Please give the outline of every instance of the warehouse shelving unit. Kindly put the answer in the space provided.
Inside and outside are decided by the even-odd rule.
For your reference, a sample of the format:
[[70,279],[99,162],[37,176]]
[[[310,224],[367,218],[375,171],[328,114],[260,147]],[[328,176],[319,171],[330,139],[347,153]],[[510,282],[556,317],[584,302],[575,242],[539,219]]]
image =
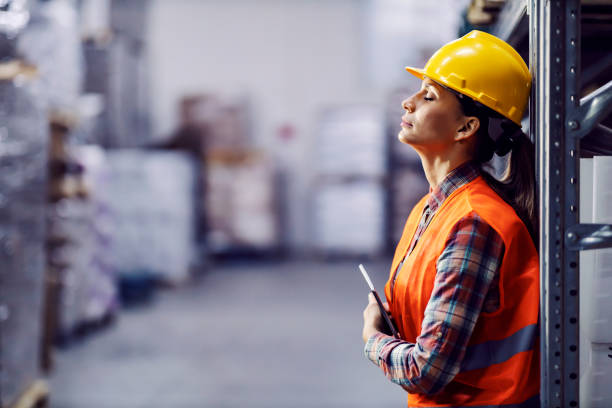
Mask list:
[[[605,144],[609,145],[612,136],[607,128],[598,124],[612,111],[612,81],[580,99],[583,88],[581,72],[581,3],[576,0],[546,2],[533,0],[530,3],[530,40],[531,60],[536,84],[531,104],[531,126],[537,137],[540,209],[541,326],[542,373],[541,398],[544,407],[573,407],[579,405],[579,250],[612,247],[611,225],[579,224],[579,164],[581,139],[595,130],[599,136],[586,138],[584,148],[606,154]],[[607,69],[604,63],[599,69]]]
[[[541,401],[543,407],[574,407],[579,405],[579,251],[612,247],[612,224],[579,224],[579,158],[586,155],[612,155],[612,129],[600,123],[612,113],[612,81],[581,97],[587,85],[593,84],[596,78],[602,79],[612,66],[612,53],[608,44],[598,56],[594,50],[602,48],[597,29],[581,26],[583,10],[610,16],[612,5],[601,2],[518,0],[508,2],[492,29],[493,33],[503,38],[525,55],[525,42],[528,36],[528,52],[532,74],[534,79],[530,107],[530,132],[536,144],[540,216],[540,261],[541,295],[540,317],[541,331]],[[582,43],[584,33],[590,33],[588,41],[598,40],[600,43],[585,50]],[[588,69],[581,71],[582,58],[587,58]]]

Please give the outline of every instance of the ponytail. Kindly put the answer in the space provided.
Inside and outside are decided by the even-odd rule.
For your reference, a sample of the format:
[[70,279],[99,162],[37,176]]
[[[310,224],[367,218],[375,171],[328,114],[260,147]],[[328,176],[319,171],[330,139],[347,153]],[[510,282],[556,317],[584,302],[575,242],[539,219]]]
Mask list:
[[[476,144],[474,154],[474,159],[482,168],[482,176],[490,187],[505,201],[511,206],[527,228],[534,243],[537,248],[539,222],[538,221],[535,176],[535,147],[527,135],[523,133],[518,125],[489,108],[458,92],[451,90],[457,97],[464,115],[478,117],[480,121],[480,126],[476,134]],[[490,166],[489,162],[495,154],[505,159],[507,164],[504,174],[498,179],[484,168]]]
[[[505,153],[510,153],[505,173],[501,179],[496,178],[485,170],[482,171],[483,177],[491,188],[514,209],[527,228],[536,247],[538,238],[538,225],[537,202],[535,190],[535,147],[529,138],[520,130],[515,131],[511,143],[510,151]],[[498,151],[501,147],[503,153],[503,144],[509,142],[502,137],[493,143],[497,149],[494,153],[499,155]],[[480,161],[481,166],[487,163]],[[478,151],[481,146],[477,146]]]

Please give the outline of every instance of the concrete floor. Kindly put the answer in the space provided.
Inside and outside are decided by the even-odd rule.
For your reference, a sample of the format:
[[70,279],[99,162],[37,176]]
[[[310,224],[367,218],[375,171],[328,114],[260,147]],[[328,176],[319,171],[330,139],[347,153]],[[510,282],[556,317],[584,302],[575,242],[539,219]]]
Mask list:
[[[116,324],[67,349],[56,353],[56,368],[49,379],[51,390],[51,408],[158,408],[247,407],[269,408],[282,407],[405,407],[405,392],[384,378],[381,372],[363,356],[363,344],[361,339],[362,311],[367,301],[367,287],[354,262],[318,263],[311,262],[243,263],[214,269],[193,285],[158,292],[152,306],[123,311]],[[387,275],[388,261],[365,263],[380,293]]]

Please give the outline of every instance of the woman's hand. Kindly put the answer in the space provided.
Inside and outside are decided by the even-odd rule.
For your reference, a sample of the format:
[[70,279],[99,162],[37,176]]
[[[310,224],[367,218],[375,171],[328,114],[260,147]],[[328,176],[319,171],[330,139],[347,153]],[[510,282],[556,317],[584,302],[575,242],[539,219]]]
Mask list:
[[[380,333],[384,332],[385,322],[374,296],[371,292],[368,297],[369,302],[363,312],[364,326],[363,325],[362,337],[365,344],[372,335],[380,332]],[[388,313],[389,311],[389,307],[386,301],[383,305]]]

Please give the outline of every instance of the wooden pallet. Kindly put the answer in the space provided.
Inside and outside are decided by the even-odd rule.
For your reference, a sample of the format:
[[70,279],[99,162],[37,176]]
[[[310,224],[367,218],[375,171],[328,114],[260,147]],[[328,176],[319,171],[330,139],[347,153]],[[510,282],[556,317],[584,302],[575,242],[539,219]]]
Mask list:
[[10,408],[48,408],[49,388],[46,382],[42,380],[36,380],[26,389]]

